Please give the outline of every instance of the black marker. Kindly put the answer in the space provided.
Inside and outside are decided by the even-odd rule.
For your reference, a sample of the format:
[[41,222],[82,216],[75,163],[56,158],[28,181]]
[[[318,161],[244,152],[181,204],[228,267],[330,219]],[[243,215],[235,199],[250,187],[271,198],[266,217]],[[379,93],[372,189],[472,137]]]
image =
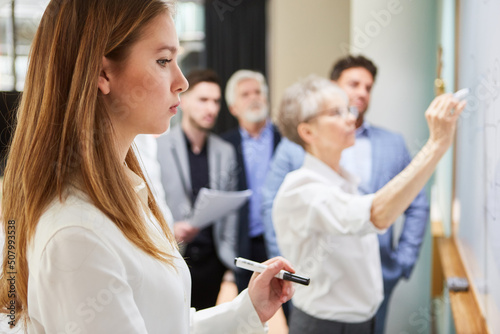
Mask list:
[[[235,265],[240,268],[255,272],[259,272],[260,273],[264,271],[267,267],[266,265],[246,259],[239,257],[235,259]],[[294,274],[284,270],[282,270],[274,277],[281,279],[301,284],[306,286],[310,284],[310,279],[299,275]]]

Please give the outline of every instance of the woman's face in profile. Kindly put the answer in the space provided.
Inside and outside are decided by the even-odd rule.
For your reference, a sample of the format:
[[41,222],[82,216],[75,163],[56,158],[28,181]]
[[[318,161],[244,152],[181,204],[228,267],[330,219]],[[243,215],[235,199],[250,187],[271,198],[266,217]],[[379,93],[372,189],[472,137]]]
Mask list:
[[340,96],[334,96],[327,99],[318,112],[317,116],[312,120],[311,125],[315,134],[313,145],[325,153],[331,151],[341,151],[353,145],[355,141],[355,124],[356,118],[348,112],[348,106],[346,101]]
[[170,119],[176,114],[181,92],[187,90],[188,84],[177,63],[177,54],[179,47],[175,26],[170,14],[164,13],[152,20],[143,30],[140,38],[131,48],[127,59],[119,65],[110,61],[110,70],[108,74],[110,88],[110,92],[105,98],[111,112],[110,116],[114,127],[122,137],[135,137],[138,133],[159,134],[165,132],[168,128]]

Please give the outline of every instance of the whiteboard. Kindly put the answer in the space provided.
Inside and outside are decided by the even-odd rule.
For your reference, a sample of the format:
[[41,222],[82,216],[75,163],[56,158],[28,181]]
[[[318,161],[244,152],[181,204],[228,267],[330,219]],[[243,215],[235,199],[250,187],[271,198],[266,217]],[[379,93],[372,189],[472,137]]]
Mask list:
[[457,233],[459,246],[468,274],[489,328],[494,333],[500,333],[500,22],[498,18],[500,11],[500,0],[462,0],[460,6],[458,64],[458,87],[471,87],[472,93],[468,99],[468,105],[459,122],[457,134],[456,177],[455,175],[456,198],[460,208],[459,212]]

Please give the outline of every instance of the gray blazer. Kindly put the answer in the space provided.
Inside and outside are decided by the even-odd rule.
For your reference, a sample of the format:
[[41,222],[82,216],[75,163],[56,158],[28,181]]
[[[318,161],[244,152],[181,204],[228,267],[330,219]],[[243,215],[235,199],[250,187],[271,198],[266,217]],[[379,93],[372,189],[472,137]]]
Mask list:
[[[188,220],[192,207],[191,198],[192,188],[190,176],[189,159],[184,135],[180,126],[176,126],[168,133],[158,138],[158,158],[161,168],[161,180],[165,192],[167,204],[171,210],[175,221]],[[209,184],[211,189],[233,191],[237,189],[236,156],[233,146],[212,133],[207,137],[208,149]],[[237,225],[237,213],[235,212],[216,222],[214,226],[214,241],[219,259],[229,268],[233,269],[236,251]]]

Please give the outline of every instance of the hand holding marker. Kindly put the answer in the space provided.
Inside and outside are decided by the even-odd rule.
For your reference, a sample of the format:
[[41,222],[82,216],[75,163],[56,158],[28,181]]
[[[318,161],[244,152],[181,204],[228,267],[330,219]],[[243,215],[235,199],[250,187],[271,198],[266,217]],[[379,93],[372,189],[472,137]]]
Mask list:
[[[259,272],[260,273],[264,271],[267,267],[266,265],[246,259],[239,257],[235,259],[235,265],[240,268],[255,272]],[[299,275],[294,274],[284,270],[282,270],[274,277],[281,279],[301,284],[306,286],[310,284],[310,279]]]
[[[470,92],[470,89],[468,88],[464,88],[457,91],[452,95],[456,100],[461,101],[465,99]],[[454,111],[453,109],[452,111],[451,109],[450,114],[453,115]]]

